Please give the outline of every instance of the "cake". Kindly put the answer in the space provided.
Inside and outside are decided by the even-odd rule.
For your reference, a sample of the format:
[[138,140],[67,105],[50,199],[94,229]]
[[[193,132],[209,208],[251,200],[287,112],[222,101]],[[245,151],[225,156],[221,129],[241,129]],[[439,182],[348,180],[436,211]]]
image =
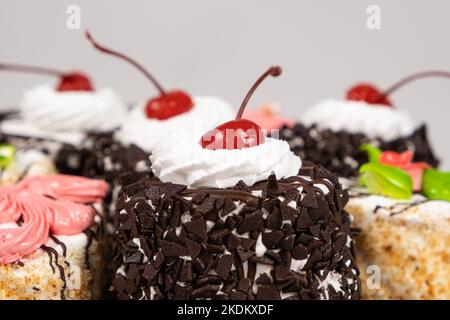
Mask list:
[[280,137],[288,141],[293,151],[306,160],[321,164],[333,172],[343,177],[357,177],[359,166],[367,161],[366,153],[359,151],[359,146],[366,143],[374,144],[384,150],[390,150],[401,152],[408,150],[414,152],[414,161],[424,161],[436,167],[439,163],[433,151],[427,135],[427,129],[425,125],[416,125],[408,113],[394,107],[389,99],[389,95],[402,86],[411,81],[421,78],[435,76],[450,77],[450,73],[442,72],[423,72],[408,77],[382,92],[370,84],[361,84],[354,87],[348,92],[346,99],[327,99],[306,110],[298,122],[292,127],[285,126],[280,132]]
[[205,134],[201,130],[169,135],[152,151],[151,160],[154,177],[138,179],[131,173],[121,175],[122,187],[116,207],[112,289],[120,299],[148,300],[153,299],[234,299],[238,300],[313,299],[358,299],[360,294],[359,272],[355,261],[353,238],[358,231],[350,227],[350,219],[344,208],[349,196],[342,188],[336,176],[319,166],[302,163],[301,159],[290,151],[287,142],[265,136],[258,125],[241,117],[247,102],[258,85],[269,75],[276,76],[281,73],[280,67],[272,67],[259,78],[244,100],[235,120],[223,124]]
[[350,199],[345,209],[353,216],[353,225],[361,229],[361,233],[356,240],[358,261],[361,271],[363,299],[450,299],[449,261],[450,229],[450,173],[443,173],[424,164],[411,162],[412,155],[408,153],[382,152],[374,147],[364,149],[369,150],[371,162],[362,166],[360,182],[350,182]]
[[104,181],[57,174],[50,174],[29,177],[10,185],[0,186],[0,204],[2,209],[0,215],[0,299],[20,300],[25,299],[41,300],[56,299],[93,299],[102,297],[105,287],[103,249],[102,243],[104,226],[103,221],[102,202],[108,187]]
[[[56,164],[59,171],[72,174],[81,174],[85,171],[93,171],[92,167],[88,169],[81,158],[81,152],[106,154],[106,150],[94,149],[92,141],[112,132],[119,127],[124,118],[128,108],[111,88],[95,89],[87,75],[79,72],[65,72],[46,68],[9,64],[0,64],[0,69],[10,71],[16,71],[51,75],[59,77],[59,83],[40,85],[25,91],[19,103],[17,113],[9,113],[5,115],[0,123],[0,139],[16,146],[24,147],[31,146],[48,154]],[[67,153],[71,150],[72,154]]]

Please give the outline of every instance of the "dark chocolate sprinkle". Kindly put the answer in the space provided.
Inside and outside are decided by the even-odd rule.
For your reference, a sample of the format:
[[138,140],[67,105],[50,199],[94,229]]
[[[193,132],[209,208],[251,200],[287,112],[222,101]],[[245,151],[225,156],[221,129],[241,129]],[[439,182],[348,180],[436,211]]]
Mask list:
[[240,249],[240,248],[236,251],[239,257],[241,262],[245,262],[246,261],[251,257],[255,254],[254,253],[248,250]]
[[308,254],[308,249],[300,243],[295,246],[293,251],[292,254],[293,258],[297,260],[302,260],[307,258]]
[[254,230],[259,229],[262,223],[263,223],[263,219],[261,214],[260,212],[256,212],[256,213],[246,215],[242,223],[238,226],[237,231],[240,235],[241,234]]
[[228,254],[225,254],[220,257],[217,263],[215,270],[219,276],[223,279],[227,279],[233,263],[233,256]]
[[276,231],[268,232],[263,232],[262,235],[262,241],[265,246],[269,249],[273,249],[277,246],[284,234],[283,233],[281,230],[274,230]]
[[275,285],[262,285],[258,287],[258,291],[256,297],[257,300],[279,300],[281,299],[280,294],[277,289]]
[[201,218],[199,218],[190,221],[184,224],[188,232],[194,233],[202,239],[202,241],[206,241],[207,239],[206,225],[206,221]]
[[183,264],[181,271],[180,276],[178,280],[184,282],[191,282],[193,278],[192,266],[192,262],[188,261],[185,261]]
[[232,212],[237,208],[233,200],[229,198],[225,198],[224,201],[223,210],[220,216],[225,216]]
[[275,175],[272,174],[269,178],[267,182],[266,192],[266,196],[268,197],[272,197],[278,195],[279,190],[278,189],[278,184]]
[[231,251],[237,248],[241,243],[241,242],[240,238],[231,233],[227,235],[226,246],[229,251]]
[[160,240],[159,243],[160,246],[164,255],[169,256],[184,256],[188,254],[188,252],[186,248],[181,245],[178,244],[173,242],[169,242],[164,240]]
[[232,189],[234,190],[241,191],[249,193],[251,193],[251,188],[246,185],[241,179]]

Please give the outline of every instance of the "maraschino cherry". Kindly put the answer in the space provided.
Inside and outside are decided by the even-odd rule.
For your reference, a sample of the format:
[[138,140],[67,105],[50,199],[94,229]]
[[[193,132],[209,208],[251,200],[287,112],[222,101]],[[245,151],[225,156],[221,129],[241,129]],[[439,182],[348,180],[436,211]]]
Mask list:
[[140,71],[153,83],[160,93],[159,96],[148,101],[145,108],[145,112],[148,118],[154,118],[160,120],[164,120],[181,114],[187,112],[193,108],[194,104],[190,96],[186,93],[180,90],[166,91],[163,88],[159,83],[145,68],[129,57],[121,53],[103,46],[96,42],[88,31],[86,31],[86,36],[96,49],[104,53],[112,55],[122,59],[128,62],[134,66]]
[[256,123],[247,119],[242,119],[243,112],[250,98],[258,87],[269,75],[275,77],[279,76],[282,72],[281,66],[274,66],[269,68],[266,72],[261,75],[251,88],[242,102],[235,119],[219,126],[203,135],[200,143],[202,148],[211,150],[226,149],[238,149],[247,148],[259,145],[265,142],[265,139],[263,131]]
[[423,71],[425,72],[420,72],[407,77],[399,81],[383,92],[378,89],[374,85],[366,83],[359,84],[351,88],[347,93],[346,99],[350,100],[359,101],[364,101],[370,104],[378,104],[387,106],[392,107],[392,103],[389,101],[388,97],[390,94],[406,84],[415,80],[428,77],[443,77],[450,78],[450,72],[440,71]]
[[347,100],[360,101],[364,101],[369,104],[379,104],[388,106],[392,106],[391,102],[386,97],[381,94],[380,90],[373,85],[368,83],[362,83],[353,87],[348,91],[346,96]]
[[94,91],[93,87],[88,77],[83,73],[77,71],[69,73],[49,68],[32,66],[21,65],[13,64],[4,64],[0,63],[0,70],[6,70],[22,72],[55,76],[59,77],[60,81],[55,90],[62,92],[71,91]]

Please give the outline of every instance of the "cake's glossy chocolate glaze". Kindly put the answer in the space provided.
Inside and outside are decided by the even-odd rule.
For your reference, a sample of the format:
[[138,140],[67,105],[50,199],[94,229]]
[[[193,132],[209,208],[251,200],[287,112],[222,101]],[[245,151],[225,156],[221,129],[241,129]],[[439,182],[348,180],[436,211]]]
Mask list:
[[331,171],[343,177],[353,177],[358,175],[358,168],[368,160],[366,153],[359,150],[360,146],[365,143],[372,143],[384,150],[388,150],[400,152],[411,150],[414,152],[414,161],[422,161],[426,162],[434,167],[438,166],[439,162],[433,152],[427,136],[426,126],[422,126],[409,136],[390,141],[384,141],[381,139],[369,139],[365,134],[354,134],[343,131],[336,132],[329,130],[319,129],[315,126],[307,127],[299,123],[292,128],[284,127],[280,132],[280,138],[286,140],[290,145],[291,149],[303,159],[318,164],[322,165]]
[[[230,189],[190,189],[185,186],[162,182],[154,178],[137,180],[130,174],[122,175],[123,187],[118,200],[114,223],[116,228],[113,289],[120,299],[357,299],[360,295],[359,274],[354,257],[353,237],[358,231],[351,228],[349,216],[343,209],[348,199],[348,193],[342,190],[335,176],[320,167],[308,167],[301,170],[302,176],[277,181],[274,175],[251,187],[242,182]],[[333,277],[339,284],[336,288],[328,281]]]

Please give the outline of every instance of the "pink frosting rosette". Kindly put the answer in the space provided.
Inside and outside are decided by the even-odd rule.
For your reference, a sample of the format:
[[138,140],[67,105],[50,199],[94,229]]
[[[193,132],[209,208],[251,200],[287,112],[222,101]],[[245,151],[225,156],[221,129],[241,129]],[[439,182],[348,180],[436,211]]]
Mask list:
[[66,175],[56,175],[30,177],[13,186],[0,187],[0,225],[0,250],[0,263],[7,264],[18,260],[25,256],[33,253],[48,241],[50,234],[59,235],[73,235],[81,233],[92,225],[94,221],[95,211],[90,204],[102,201],[108,190],[108,186],[104,181]]

